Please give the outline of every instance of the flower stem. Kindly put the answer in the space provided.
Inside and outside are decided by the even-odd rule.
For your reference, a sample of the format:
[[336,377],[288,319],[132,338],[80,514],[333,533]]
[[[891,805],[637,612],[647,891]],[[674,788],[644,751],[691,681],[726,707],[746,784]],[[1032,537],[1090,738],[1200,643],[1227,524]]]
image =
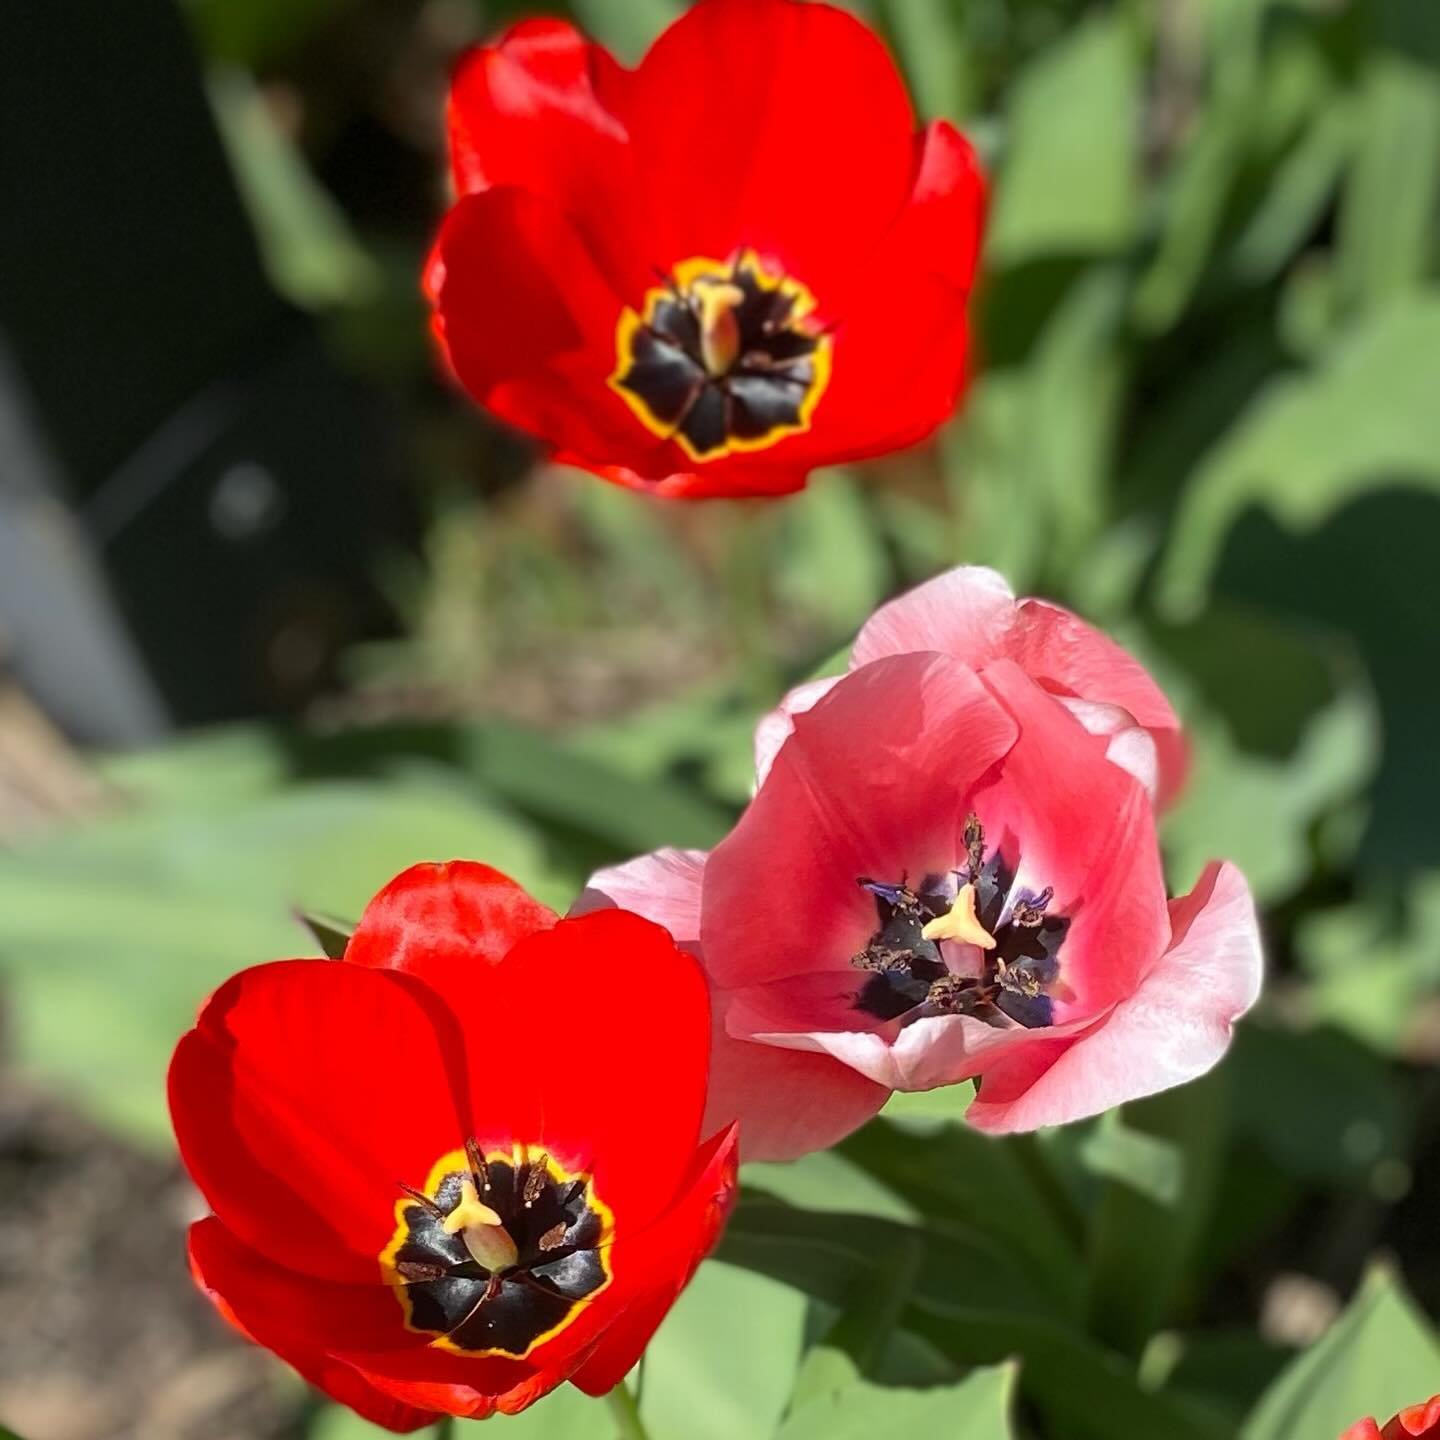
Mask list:
[[641,1420],[637,1400],[623,1382],[609,1392],[607,1398],[621,1440],[650,1440]]
[[458,1424],[454,1416],[444,1416],[437,1423],[434,1430],[434,1440],[455,1440],[458,1435]]

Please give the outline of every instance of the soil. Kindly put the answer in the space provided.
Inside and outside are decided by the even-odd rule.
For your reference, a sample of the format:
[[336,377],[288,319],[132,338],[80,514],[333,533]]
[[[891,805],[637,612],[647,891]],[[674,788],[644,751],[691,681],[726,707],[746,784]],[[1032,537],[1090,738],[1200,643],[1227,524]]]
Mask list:
[[0,1422],[31,1440],[298,1440],[309,1403],[303,1388],[267,1355],[244,1341],[219,1318],[191,1284],[184,1260],[184,1231],[204,1207],[174,1161],[133,1148],[37,1092],[12,1070],[0,1069]]

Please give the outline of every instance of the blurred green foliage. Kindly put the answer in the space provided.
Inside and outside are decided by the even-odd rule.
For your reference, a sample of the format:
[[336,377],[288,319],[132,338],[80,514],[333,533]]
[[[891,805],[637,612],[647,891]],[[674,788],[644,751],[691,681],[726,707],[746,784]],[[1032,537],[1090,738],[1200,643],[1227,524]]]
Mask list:
[[[1440,8],[1431,0],[884,0],[858,6],[893,42],[923,111],[966,122],[994,170],[994,208],[978,310],[985,363],[962,416],[922,451],[817,481],[786,505],[664,506],[554,471],[530,476],[473,414],[432,394],[415,285],[427,216],[403,237],[351,214],[318,181],[306,134],[277,124],[258,87],[306,89],[305,57],[366,10],[363,0],[188,1],[226,137],[278,289],[324,316],[336,353],[413,404],[415,470],[432,515],[423,557],[396,555],[385,580],[408,625],[404,640],[354,653],[351,694],[308,730],[237,729],[106,763],[123,803],[113,816],[33,842],[0,861],[0,952],[20,1062],[134,1133],[164,1143],[161,1077],[170,1046],[206,990],[239,965],[309,947],[296,907],[351,917],[388,874],[420,856],[482,855],[563,907],[592,866],[661,844],[710,845],[747,797],[753,719],[790,683],[837,653],[878,600],[950,563],[982,562],[1102,623],[1151,664],[1181,708],[1195,746],[1193,782],[1164,832],[1177,890],[1217,853],[1239,862],[1267,907],[1268,998],[1216,1076],[1064,1133],[991,1142],[962,1128],[957,1094],[904,1097],[834,1153],[756,1171],[720,1252],[669,1318],[644,1365],[642,1409],[657,1438],[846,1436],[922,1427],[957,1437],[1320,1439],[1440,1389],[1437,1336],[1392,1269],[1365,1267],[1384,1248],[1428,1306],[1440,1305],[1440,1256],[1433,1239],[1440,1027],[1440,768],[1433,763],[1440,538]],[[665,0],[573,0],[574,14],[629,58],[677,7]],[[1353,1299],[1334,1325],[1287,1326],[1265,1311],[1276,1282],[1294,1273]],[[593,1402],[567,1391],[497,1428],[541,1440],[604,1432]],[[470,34],[519,7],[415,6]],[[377,1434],[341,1411],[325,1411],[311,1440]]]

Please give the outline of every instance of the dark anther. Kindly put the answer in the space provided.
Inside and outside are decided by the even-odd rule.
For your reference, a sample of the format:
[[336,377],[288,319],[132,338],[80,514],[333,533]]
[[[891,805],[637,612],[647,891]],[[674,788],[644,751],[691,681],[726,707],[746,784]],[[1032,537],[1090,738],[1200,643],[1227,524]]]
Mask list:
[[396,1263],[395,1270],[405,1281],[414,1283],[427,1282],[443,1279],[449,1272],[447,1265],[421,1261],[403,1260]]
[[527,1172],[523,1188],[522,1199],[525,1207],[530,1209],[539,1198],[548,1182],[548,1155],[543,1154],[538,1162],[532,1162]]
[[465,1143],[465,1150],[472,1180],[479,1194],[490,1190],[491,1186],[488,1163],[475,1138],[471,1137]]
[[963,835],[967,853],[968,879],[973,883],[978,883],[983,866],[984,856],[984,828],[975,812],[970,812],[966,818]]
[[432,1215],[443,1218],[447,1212],[430,1197],[423,1192],[403,1182],[397,1182],[399,1188],[410,1198],[427,1209]]
[[549,1251],[557,1248],[564,1243],[568,1229],[564,1221],[555,1224],[540,1237],[537,1247],[542,1251]]
[[1039,894],[1030,899],[1022,899],[1016,902],[1012,910],[1011,923],[1024,928],[1033,928],[1040,925],[1054,893],[1052,886],[1046,886]]

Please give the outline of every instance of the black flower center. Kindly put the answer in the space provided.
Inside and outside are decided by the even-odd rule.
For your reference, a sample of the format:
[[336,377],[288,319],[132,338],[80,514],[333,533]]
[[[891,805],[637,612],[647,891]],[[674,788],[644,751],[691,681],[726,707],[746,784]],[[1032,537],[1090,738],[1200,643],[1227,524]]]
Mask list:
[[440,1346],[464,1353],[522,1357],[570,1323],[588,1299],[609,1283],[610,1211],[595,1197],[589,1177],[566,1173],[544,1153],[533,1159],[504,1152],[483,1153],[474,1141],[438,1161],[423,1191],[402,1185],[406,1197],[396,1204],[397,1231],[380,1258],[382,1271],[401,1302],[409,1329],[441,1336]]
[[[973,813],[966,821],[967,864],[950,876],[926,876],[916,888],[859,877],[857,883],[874,895],[879,925],[862,951],[852,957],[852,966],[870,972],[856,997],[856,1008],[881,1020],[967,1013],[997,1026],[1013,1022],[1032,1029],[1053,1024],[1051,990],[1059,974],[1059,951],[1071,920],[1049,911],[1054,891],[1015,891],[1015,872],[997,849],[986,859],[984,829]],[[968,967],[947,965],[945,946],[965,942]]]
[[617,334],[618,364],[610,382],[652,433],[677,442],[693,460],[712,459],[729,452],[761,449],[805,428],[829,378],[831,340],[812,323],[813,297],[799,281],[768,271],[752,253],[744,250],[727,262],[699,259],[683,262],[662,285],[648,292],[642,312],[624,311]]

